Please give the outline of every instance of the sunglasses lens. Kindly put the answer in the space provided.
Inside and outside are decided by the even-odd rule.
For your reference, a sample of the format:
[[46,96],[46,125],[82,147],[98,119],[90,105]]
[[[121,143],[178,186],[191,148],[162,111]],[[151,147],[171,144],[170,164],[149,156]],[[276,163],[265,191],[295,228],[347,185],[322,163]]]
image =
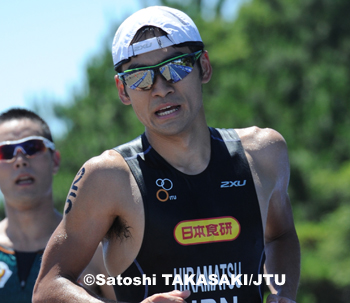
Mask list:
[[46,147],[43,141],[42,140],[32,139],[34,140],[29,140],[21,144],[23,148],[28,156],[31,156],[39,152],[42,152],[46,150]]
[[194,65],[196,61],[201,55],[202,51],[186,55],[164,64],[160,63],[159,65],[146,69],[135,71],[130,70],[124,74],[120,74],[120,76],[125,85],[129,87],[134,90],[147,90],[151,88],[154,82],[155,72],[153,71],[159,72],[168,82],[173,83],[178,82],[183,79],[192,72]]
[[0,146],[0,160],[10,160],[14,158],[18,151],[19,150],[24,151],[27,157],[28,156],[32,156],[40,152],[44,152],[46,149],[45,143],[41,140],[37,139],[33,139],[21,143],[13,144],[8,144]]
[[13,158],[14,148],[14,146],[12,145],[2,145],[4,146],[0,146],[0,160],[9,160]]
[[145,90],[149,89],[152,85],[153,84],[154,74],[153,70],[140,70],[142,71],[138,71],[128,74],[124,75],[123,77],[125,84],[134,90]]
[[191,58],[183,58],[183,59],[175,61],[163,66],[160,68],[160,72],[167,81],[171,83],[175,83],[181,80],[187,76],[193,69],[193,65],[190,59]]

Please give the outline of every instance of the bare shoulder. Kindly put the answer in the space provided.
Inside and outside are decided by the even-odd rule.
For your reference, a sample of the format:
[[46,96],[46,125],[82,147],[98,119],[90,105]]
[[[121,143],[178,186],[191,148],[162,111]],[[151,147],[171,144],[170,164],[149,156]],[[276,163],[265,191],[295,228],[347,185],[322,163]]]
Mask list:
[[239,136],[245,149],[252,152],[257,151],[262,151],[266,150],[270,152],[275,149],[279,150],[280,149],[285,149],[287,148],[285,140],[281,134],[275,130],[270,128],[261,128],[255,126],[241,129],[236,129]]
[[127,165],[123,158],[120,154],[113,150],[107,150],[100,155],[92,158],[85,163],[83,167],[85,167],[87,173],[96,178],[107,177],[109,173],[116,175],[120,175],[123,176],[123,174],[128,173],[129,170]]
[[[104,190],[108,188],[109,189],[115,189],[115,187],[123,186],[125,182],[129,182],[130,172],[128,166],[120,154],[113,150],[107,150],[100,155],[92,158],[85,163],[80,171],[78,172],[77,177],[84,176],[87,180],[85,181],[91,182],[94,189],[100,188]],[[106,195],[106,190],[102,192]]]
[[7,235],[6,230],[8,226],[8,220],[9,219],[5,218],[4,219],[0,221],[0,246],[3,246],[7,248],[11,248],[13,247],[13,243],[12,242]]
[[100,214],[109,213],[111,215],[116,215],[115,212],[119,209],[118,205],[123,202],[123,194],[128,187],[130,187],[130,173],[129,168],[120,154],[113,150],[107,150],[100,155],[92,158],[86,162],[83,165],[73,180],[67,201],[68,203],[65,210],[66,214],[75,208],[84,209],[85,213],[89,210],[95,212],[97,208]]
[[0,235],[4,234],[6,230],[8,225],[8,220],[6,216],[5,218],[0,221]]
[[241,139],[242,144],[246,153],[248,160],[253,171],[257,173],[262,177],[265,176],[270,179],[280,179],[283,175],[288,181],[289,171],[289,161],[286,141],[280,133],[273,129],[269,128],[261,128],[254,126],[249,128],[237,129],[236,130]]

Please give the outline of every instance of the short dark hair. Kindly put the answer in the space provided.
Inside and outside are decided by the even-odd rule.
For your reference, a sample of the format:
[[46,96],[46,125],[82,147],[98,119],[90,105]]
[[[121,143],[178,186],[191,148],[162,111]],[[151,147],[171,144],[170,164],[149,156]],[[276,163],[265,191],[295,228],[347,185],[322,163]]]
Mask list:
[[33,112],[33,111],[21,108],[13,108],[9,110],[0,114],[0,124],[11,120],[20,119],[29,119],[33,121],[38,122],[41,126],[42,132],[42,136],[53,142],[53,141],[50,129],[48,125],[40,116]]

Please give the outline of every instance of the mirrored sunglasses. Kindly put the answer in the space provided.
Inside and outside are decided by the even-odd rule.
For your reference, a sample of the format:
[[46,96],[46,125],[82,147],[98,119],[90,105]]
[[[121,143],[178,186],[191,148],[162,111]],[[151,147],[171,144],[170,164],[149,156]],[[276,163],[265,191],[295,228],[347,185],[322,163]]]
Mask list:
[[14,161],[18,151],[21,151],[25,156],[29,158],[34,157],[40,153],[44,152],[48,149],[55,150],[55,144],[46,138],[39,136],[31,136],[19,140],[11,141],[6,141],[0,142],[0,161],[9,162]]
[[164,79],[170,83],[174,83],[178,82],[186,77],[193,69],[195,63],[201,55],[203,51],[201,50],[193,53],[181,55],[170,59],[153,66],[144,67],[127,70],[122,73],[118,73],[118,76],[125,85],[134,90],[149,90],[154,83],[155,75],[159,72],[164,78]]

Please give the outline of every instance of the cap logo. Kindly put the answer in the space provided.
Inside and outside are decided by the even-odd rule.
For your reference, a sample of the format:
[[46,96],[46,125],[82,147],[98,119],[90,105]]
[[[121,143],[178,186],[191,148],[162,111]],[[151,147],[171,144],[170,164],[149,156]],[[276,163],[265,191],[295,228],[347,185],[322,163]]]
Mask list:
[[133,46],[133,49],[135,53],[143,49],[146,49],[151,47],[152,45],[152,43],[148,42],[149,43],[139,44],[139,42],[137,46]]
[[146,40],[141,41],[129,46],[129,50],[128,51],[129,57],[130,57],[155,50],[166,47],[168,47],[174,44],[167,36],[162,36],[158,37],[154,37]]

